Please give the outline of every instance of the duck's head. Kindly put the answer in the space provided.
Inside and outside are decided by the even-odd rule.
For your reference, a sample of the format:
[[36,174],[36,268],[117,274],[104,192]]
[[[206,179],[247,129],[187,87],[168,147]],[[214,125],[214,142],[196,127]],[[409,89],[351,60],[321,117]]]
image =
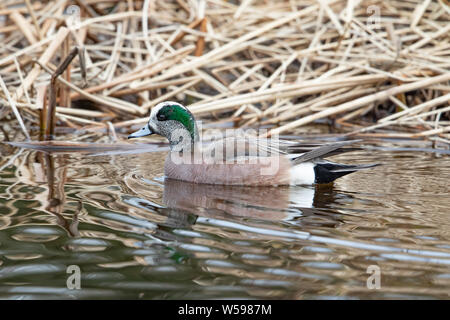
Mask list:
[[166,101],[155,106],[151,111],[150,117],[148,122],[144,127],[128,136],[128,139],[146,136],[153,134],[158,134],[167,138],[168,139],[172,150],[182,151],[185,146],[191,146],[199,140],[198,132],[194,117],[190,111],[184,106],[176,102]]

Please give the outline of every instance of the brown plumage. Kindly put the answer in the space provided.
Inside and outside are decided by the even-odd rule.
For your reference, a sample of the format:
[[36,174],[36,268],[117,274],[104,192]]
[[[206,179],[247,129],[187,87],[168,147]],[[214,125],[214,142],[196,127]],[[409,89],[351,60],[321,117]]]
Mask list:
[[[175,163],[172,159],[173,154],[169,152],[166,158],[164,169],[165,175],[167,178],[198,183],[232,185],[251,185],[256,186],[279,185],[289,185],[291,180],[291,172],[292,164],[290,160],[283,156],[279,156],[265,157],[264,162],[254,156],[252,164],[252,158],[248,158],[242,163],[216,163],[210,164],[203,160],[199,163],[195,164],[185,163]],[[260,174],[266,171],[270,171],[274,174]]]

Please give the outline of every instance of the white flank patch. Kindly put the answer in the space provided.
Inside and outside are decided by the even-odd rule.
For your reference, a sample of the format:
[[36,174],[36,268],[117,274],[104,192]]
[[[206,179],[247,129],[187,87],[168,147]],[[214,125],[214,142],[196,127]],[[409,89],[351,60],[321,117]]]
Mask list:
[[308,162],[304,162],[306,163],[301,163],[291,168],[290,173],[291,178],[290,180],[290,184],[293,185],[309,185],[314,184],[315,180],[314,163]]

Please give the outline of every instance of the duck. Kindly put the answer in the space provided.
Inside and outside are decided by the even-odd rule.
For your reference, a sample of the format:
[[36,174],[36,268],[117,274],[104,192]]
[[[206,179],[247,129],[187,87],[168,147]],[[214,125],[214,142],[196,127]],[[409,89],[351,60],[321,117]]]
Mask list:
[[377,166],[379,164],[366,164],[356,165],[336,163],[325,159],[330,156],[361,149],[348,146],[362,140],[341,141],[323,144],[306,143],[299,141],[294,141],[275,138],[265,138],[249,134],[233,132],[224,136],[216,131],[208,141],[201,140],[197,123],[191,111],[180,103],[172,101],[166,101],[158,104],[151,109],[149,119],[146,125],[137,131],[129,135],[128,139],[139,138],[155,134],[165,137],[169,143],[170,150],[165,160],[164,167],[165,179],[179,180],[194,183],[216,185],[265,186],[285,186],[327,184],[333,183],[337,179],[348,174]]

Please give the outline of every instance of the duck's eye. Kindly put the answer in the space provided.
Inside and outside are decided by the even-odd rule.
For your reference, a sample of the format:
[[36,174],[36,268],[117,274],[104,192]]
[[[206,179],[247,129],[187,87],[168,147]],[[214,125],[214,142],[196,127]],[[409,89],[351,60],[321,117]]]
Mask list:
[[172,106],[166,106],[160,110],[159,111],[156,116],[158,121],[165,121],[171,119],[171,115],[172,115],[174,111],[174,107]]

